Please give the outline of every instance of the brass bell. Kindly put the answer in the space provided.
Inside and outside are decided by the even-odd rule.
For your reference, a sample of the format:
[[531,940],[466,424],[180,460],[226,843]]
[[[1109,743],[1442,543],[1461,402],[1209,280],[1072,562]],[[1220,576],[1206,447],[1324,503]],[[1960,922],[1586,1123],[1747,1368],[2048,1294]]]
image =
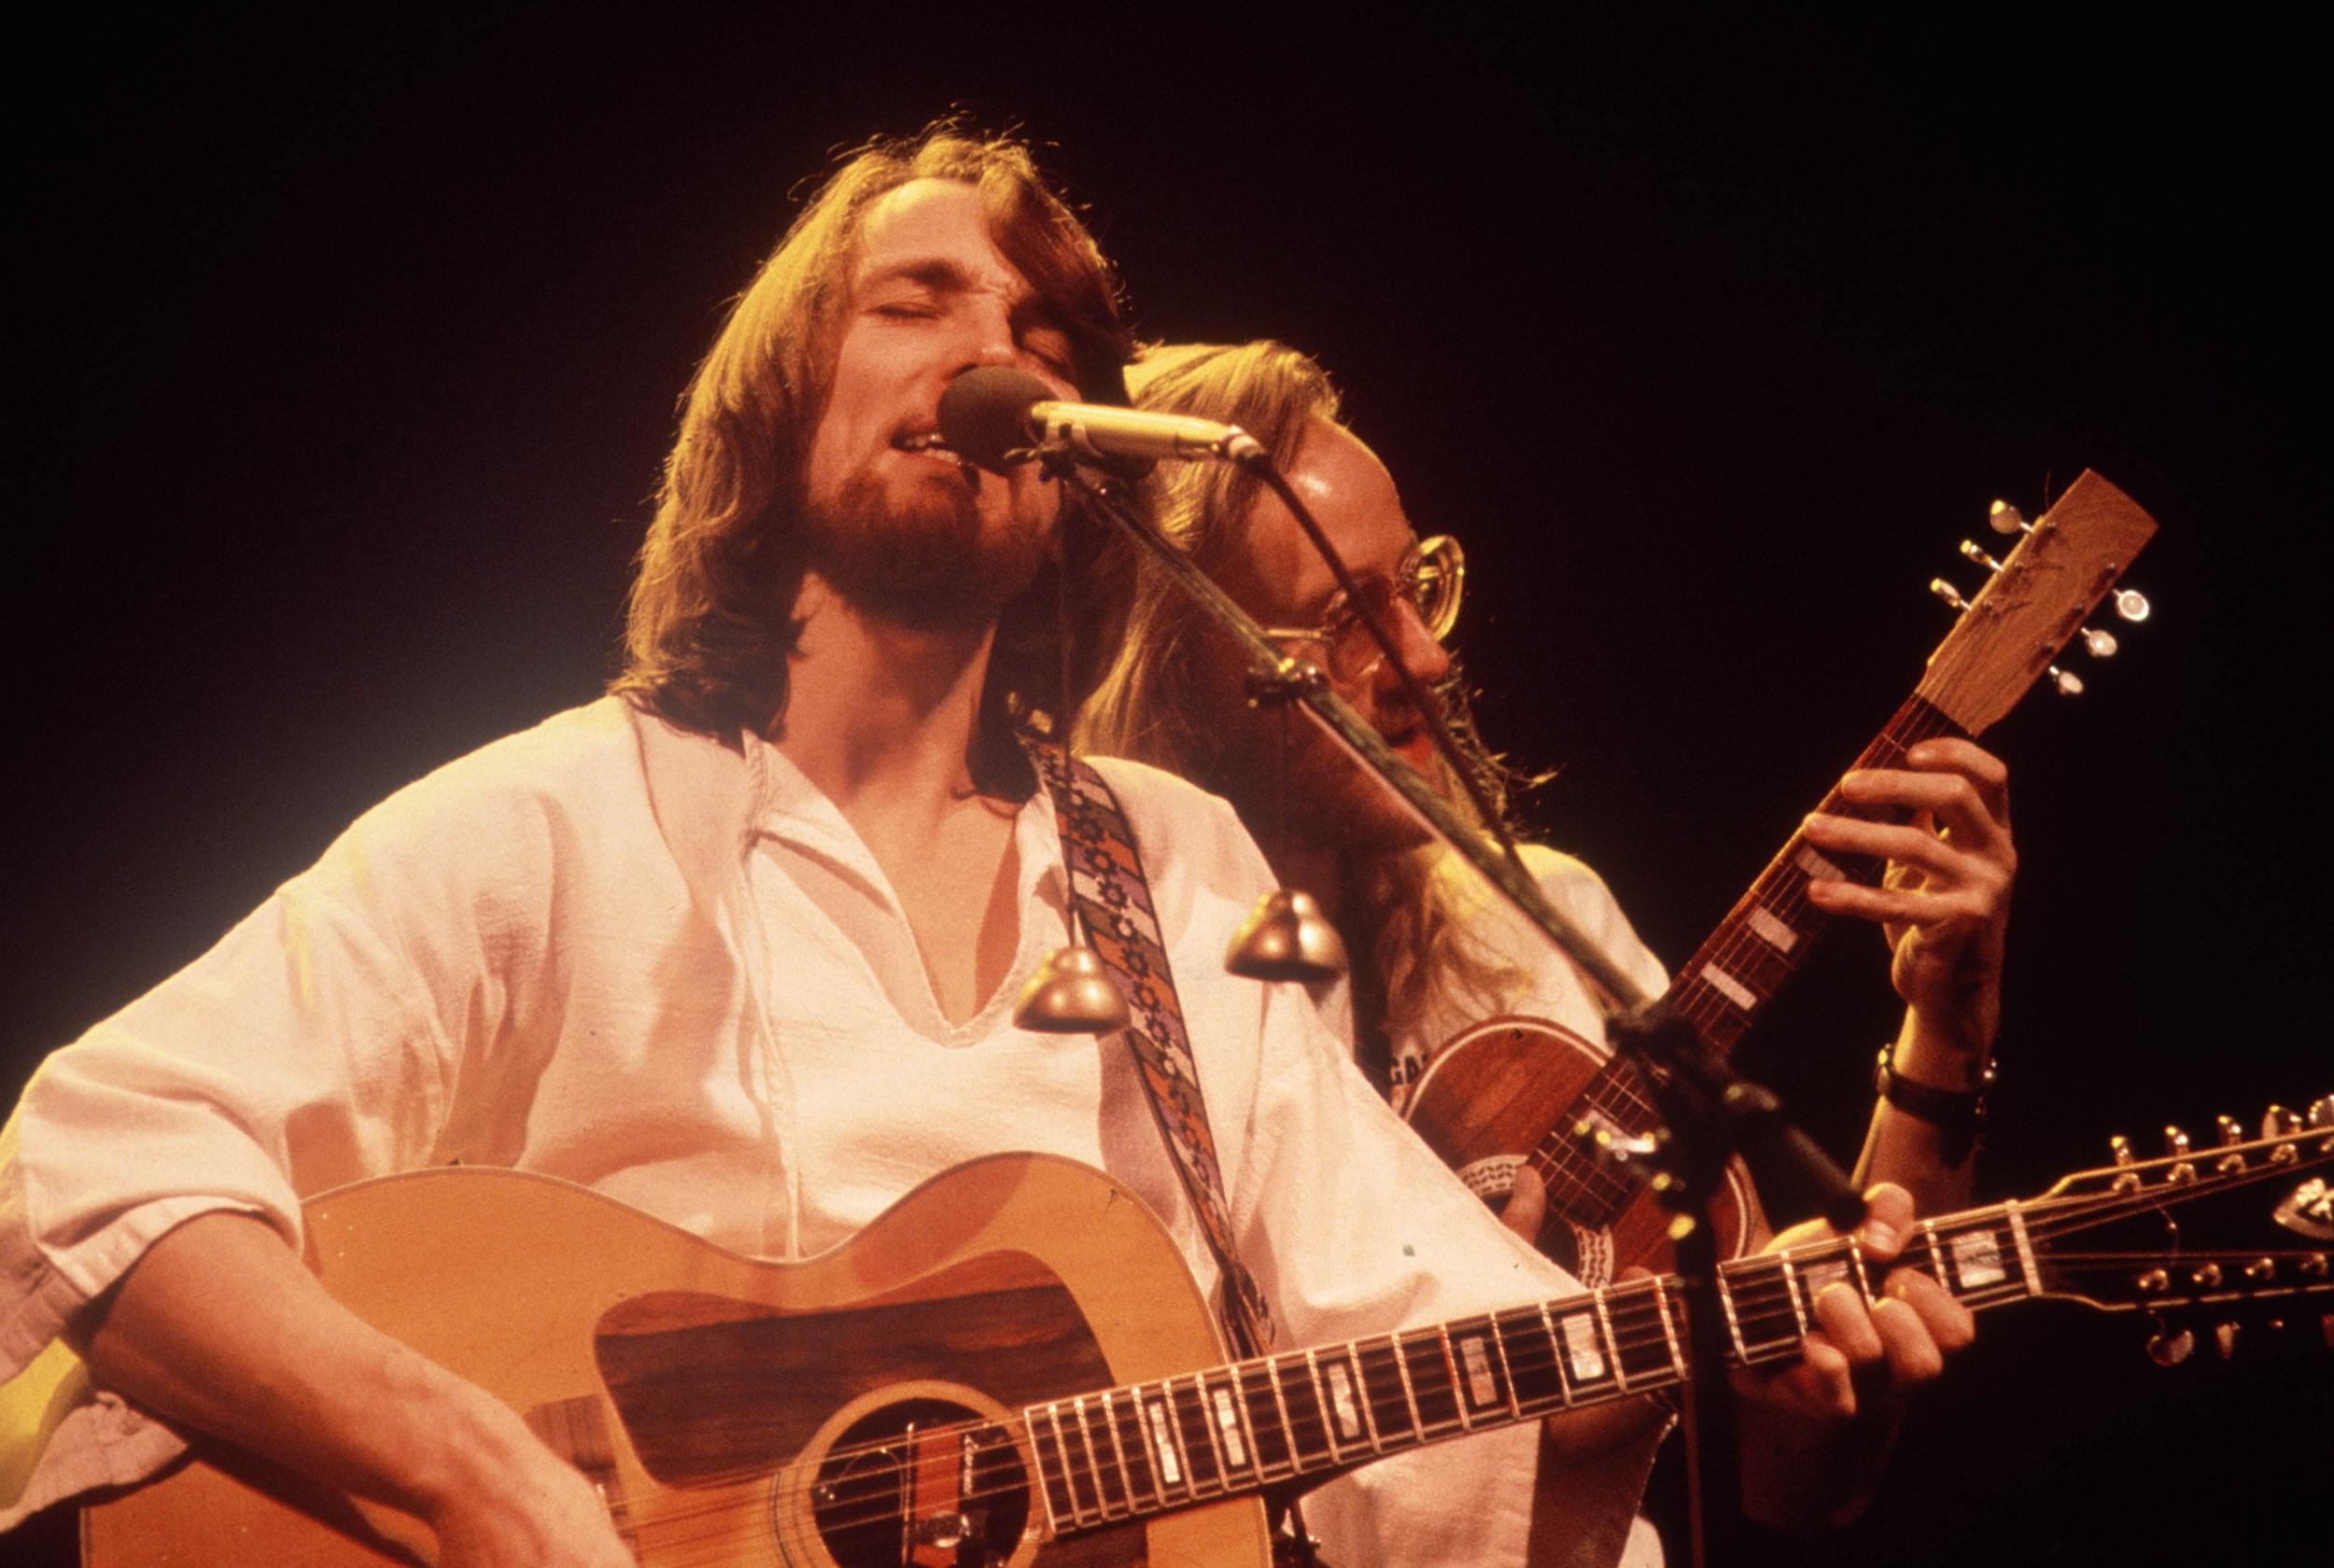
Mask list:
[[1017,1027],[1035,1032],[1070,1034],[1112,1032],[1127,1028],[1132,1018],[1126,1000],[1090,946],[1075,942],[1051,953],[1035,971],[1018,996],[1012,1019]]
[[1266,895],[1240,926],[1227,951],[1226,969],[1234,975],[1256,980],[1315,983],[1335,978],[1345,971],[1348,961],[1341,936],[1310,893],[1283,888]]

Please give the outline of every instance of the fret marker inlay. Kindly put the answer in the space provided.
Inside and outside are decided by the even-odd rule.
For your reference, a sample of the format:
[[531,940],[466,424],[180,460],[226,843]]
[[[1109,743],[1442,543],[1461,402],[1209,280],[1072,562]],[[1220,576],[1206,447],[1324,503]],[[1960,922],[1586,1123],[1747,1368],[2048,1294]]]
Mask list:
[[1220,1389],[1210,1390],[1217,1427],[1230,1463],[1235,1466],[1246,1466],[1247,1458],[1231,1396],[1228,1390]]
[[1162,1401],[1146,1401],[1143,1407],[1149,1420],[1153,1444],[1157,1454],[1160,1477],[1167,1486],[1180,1484],[1182,1477],[1179,1460],[1169,1433],[1167,1408]]
[[1969,1291],[1998,1283],[2006,1278],[2000,1247],[1992,1231],[1966,1232],[1953,1238],[1950,1244],[1956,1273],[1961,1289]]
[[1848,1263],[1835,1261],[1813,1264],[1805,1267],[1802,1271],[1810,1303],[1832,1284],[1848,1281],[1850,1272]]
[[1779,951],[1788,953],[1796,944],[1800,935],[1790,925],[1763,906],[1753,905],[1748,913],[1747,921],[1752,931]]
[[1456,1342],[1465,1366],[1469,1395],[1473,1406],[1479,1409],[1497,1403],[1497,1384],[1487,1354],[1480,1338],[1469,1335]]
[[1735,977],[1712,964],[1705,964],[1699,973],[1699,978],[1724,996],[1738,1008],[1748,1011],[1756,1007],[1758,1000],[1754,993]]
[[1839,867],[1810,847],[1803,845],[1795,858],[1795,861],[1804,873],[1813,879],[1838,879],[1846,875]]
[[1595,1381],[1606,1377],[1606,1361],[1598,1344],[1594,1316],[1587,1311],[1567,1315],[1559,1320],[1562,1337],[1569,1355],[1571,1370],[1577,1379],[1583,1381]]
[[1362,1437],[1363,1433],[1354,1402],[1351,1374],[1343,1363],[1330,1363],[1325,1370],[1330,1392],[1331,1404],[1341,1435],[1350,1439]]

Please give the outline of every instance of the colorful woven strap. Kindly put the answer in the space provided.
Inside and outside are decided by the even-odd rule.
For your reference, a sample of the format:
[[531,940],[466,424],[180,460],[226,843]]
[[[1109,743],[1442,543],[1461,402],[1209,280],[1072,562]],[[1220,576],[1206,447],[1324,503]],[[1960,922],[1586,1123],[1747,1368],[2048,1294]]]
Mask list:
[[1236,1351],[1243,1355],[1261,1353],[1272,1344],[1273,1322],[1259,1289],[1236,1254],[1219,1161],[1159,922],[1132,833],[1114,793],[1094,768],[1054,747],[1032,744],[1030,753],[1055,805],[1073,907],[1099,960],[1126,997],[1134,1019],[1126,1033],[1146,1096],[1224,1277],[1225,1319]]

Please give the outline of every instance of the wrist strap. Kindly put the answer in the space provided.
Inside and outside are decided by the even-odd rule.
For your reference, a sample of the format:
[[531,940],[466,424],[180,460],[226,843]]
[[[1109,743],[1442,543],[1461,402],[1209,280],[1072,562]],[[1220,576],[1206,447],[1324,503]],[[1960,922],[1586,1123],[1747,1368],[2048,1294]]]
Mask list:
[[1935,1127],[1944,1136],[1943,1151],[1952,1165],[1958,1166],[1971,1155],[1981,1141],[1986,1120],[1986,1097],[1996,1079],[1996,1069],[1990,1059],[1982,1068],[1977,1087],[1968,1090],[1944,1090],[1904,1078],[1894,1071],[1892,1043],[1882,1045],[1877,1057],[1874,1082],[1875,1092],[1881,1099],[1904,1113]]

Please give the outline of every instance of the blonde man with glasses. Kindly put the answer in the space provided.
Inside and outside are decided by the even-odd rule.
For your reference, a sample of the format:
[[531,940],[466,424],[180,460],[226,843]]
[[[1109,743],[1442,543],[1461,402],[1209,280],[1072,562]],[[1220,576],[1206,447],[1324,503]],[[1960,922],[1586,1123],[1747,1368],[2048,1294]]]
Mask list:
[[[1153,576],[1138,588],[1119,655],[1080,717],[1084,746],[1173,769],[1232,801],[1285,885],[1313,892],[1346,941],[1351,974],[1317,1000],[1376,1085],[1399,1107],[1443,1042],[1484,1017],[1529,1015],[1599,1040],[1601,1011],[1583,978],[1441,848],[1396,799],[1302,716],[1248,701],[1245,660],[1172,584]],[[1904,826],[1814,818],[1807,832],[1816,845],[1890,858],[1891,873],[1880,889],[1820,881],[1811,895],[1826,910],[1882,923],[1906,1015],[1892,1052],[1896,1078],[1955,1097],[1982,1083],[1998,1017],[2004,927],[2014,867],[2003,763],[1966,740],[1915,747],[1905,769],[1852,776],[1843,787],[1859,805],[1905,810]],[[1341,421],[1338,392],[1315,361],[1277,342],[1174,346],[1151,349],[1129,373],[1137,406],[1238,424],[1267,447],[1341,553],[1372,608],[1385,612],[1401,664],[1440,700],[1466,767],[1503,816],[1515,777],[1480,740],[1448,642],[1461,611],[1467,558],[1450,536],[1418,537],[1389,471]],[[1392,749],[1457,805],[1465,802],[1404,684],[1286,508],[1250,475],[1229,466],[1191,464],[1161,475],[1160,523],[1289,652],[1312,660]],[[1892,1441],[1902,1392],[1850,1385],[1845,1365],[1819,1355],[1791,1376],[1803,1386],[1750,1389],[1778,1401],[1770,1441],[1746,1441],[1745,1502],[1766,1521],[1805,1528],[1859,1512]],[[1858,1177],[1907,1186],[1922,1213],[1965,1205],[1973,1156],[1961,1139],[1884,1098],[1877,1106]],[[1590,867],[1544,845],[1525,845],[1525,860],[1554,903],[1604,945],[1651,995],[1666,987],[1666,974]],[[1611,1458],[1602,1475],[1574,1473],[1563,1509],[1579,1518],[1582,1488],[1633,1491],[1650,1461],[1651,1439]],[[1544,1197],[1526,1170],[1509,1208],[1510,1223],[1528,1237],[1540,1234]],[[1782,1403],[1826,1390],[1855,1420],[1825,1431]],[[1568,1249],[1564,1261],[1596,1284],[1600,1259]],[[1626,1561],[1652,1551],[1640,1520]],[[1392,1481],[1384,1468],[1357,1477],[1363,1489]]]

